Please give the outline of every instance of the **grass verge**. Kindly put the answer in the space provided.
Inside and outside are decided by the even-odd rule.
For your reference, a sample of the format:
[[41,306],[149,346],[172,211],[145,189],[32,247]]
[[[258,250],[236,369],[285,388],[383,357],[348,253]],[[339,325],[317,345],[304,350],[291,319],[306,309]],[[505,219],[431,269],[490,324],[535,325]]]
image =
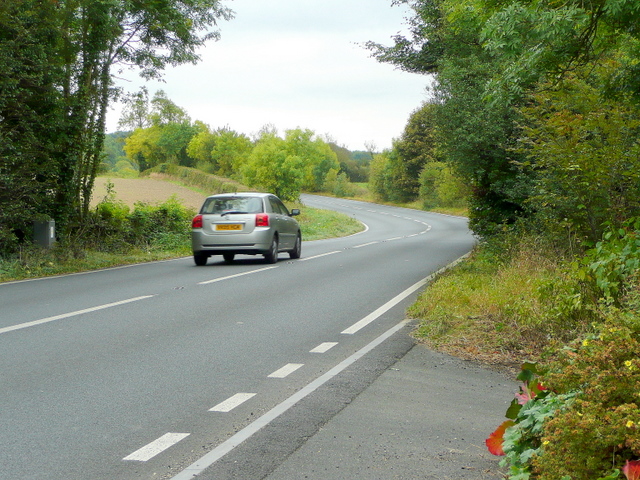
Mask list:
[[[136,248],[120,249],[114,252],[107,252],[89,248],[73,248],[70,242],[64,242],[49,250],[45,250],[34,246],[25,247],[13,258],[0,260],[0,282],[4,282],[87,271],[99,269],[182,257],[191,255],[190,236],[186,234],[176,237],[172,236],[172,242],[163,241],[163,237],[158,237],[157,241],[151,241],[146,248]],[[303,212],[298,218],[300,224],[304,241],[344,236],[356,233],[363,229],[362,224],[349,216],[335,212],[316,209],[300,205],[295,205]]]
[[414,334],[420,341],[435,349],[469,360],[473,360],[515,373],[524,361],[537,361],[551,343],[572,340],[589,325],[589,312],[571,304],[572,293],[579,290],[578,282],[572,278],[563,260],[550,254],[547,250],[523,241],[513,252],[499,254],[484,245],[479,246],[465,262],[438,277],[419,297],[407,312],[409,316],[420,321]]

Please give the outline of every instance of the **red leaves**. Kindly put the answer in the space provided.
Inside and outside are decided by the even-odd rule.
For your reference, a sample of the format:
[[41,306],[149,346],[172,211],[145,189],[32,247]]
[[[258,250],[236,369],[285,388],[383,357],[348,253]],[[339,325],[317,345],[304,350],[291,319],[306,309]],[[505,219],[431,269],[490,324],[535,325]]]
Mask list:
[[629,461],[629,459],[623,468],[622,471],[628,480],[640,480],[640,460]]
[[548,390],[543,384],[538,382],[532,381],[529,385],[525,383],[520,386],[520,392],[515,395],[519,405],[525,405],[529,400],[534,399],[540,392]]
[[505,431],[508,427],[515,425],[515,422],[511,420],[507,420],[500,425],[485,441],[485,443],[490,453],[497,456],[501,456],[505,455],[503,448],[503,439]]

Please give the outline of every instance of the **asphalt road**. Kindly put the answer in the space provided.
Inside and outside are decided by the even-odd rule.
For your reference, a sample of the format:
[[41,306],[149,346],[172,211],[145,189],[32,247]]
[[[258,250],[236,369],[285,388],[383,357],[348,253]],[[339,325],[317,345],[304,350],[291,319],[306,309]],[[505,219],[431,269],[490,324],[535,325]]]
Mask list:
[[[431,275],[467,253],[475,242],[462,218],[344,200],[306,196],[305,204],[346,212],[366,224],[366,231],[352,237],[303,243],[302,259],[292,261],[283,253],[276,265],[266,265],[260,257],[239,257],[233,265],[226,265],[220,257],[212,257],[206,267],[195,267],[190,258],[31,281],[0,284],[0,480],[52,480],[185,479],[201,473],[206,478],[262,479],[412,346],[405,338],[394,334],[403,327],[404,312]],[[310,405],[292,415],[293,405]]]

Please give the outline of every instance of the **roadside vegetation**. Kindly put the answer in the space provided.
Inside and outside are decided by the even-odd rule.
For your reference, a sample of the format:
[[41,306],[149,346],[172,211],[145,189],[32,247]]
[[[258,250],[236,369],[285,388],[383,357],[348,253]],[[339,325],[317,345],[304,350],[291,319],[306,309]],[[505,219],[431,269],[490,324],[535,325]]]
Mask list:
[[[85,271],[152,261],[169,259],[191,255],[190,235],[192,218],[196,214],[195,210],[185,207],[174,197],[155,205],[138,202],[131,208],[119,200],[112,184],[107,186],[107,194],[87,217],[87,221],[73,238],[61,238],[53,248],[48,250],[34,245],[26,245],[15,255],[0,259],[0,282]],[[301,208],[301,215],[296,217],[301,226],[302,234],[305,241],[348,235],[362,230],[362,224],[347,215],[308,207],[298,202],[289,202],[288,208]],[[234,182],[209,175],[198,175],[189,169],[177,170],[167,169],[177,175],[166,174],[166,181],[172,181],[210,194],[249,190],[248,188]]]
[[[640,29],[640,6],[633,0],[508,0],[397,0],[410,8],[407,36],[392,36],[394,45],[366,44],[375,58],[411,73],[429,76],[431,98],[416,109],[391,148],[379,152],[373,144],[354,152],[303,127],[282,132],[268,125],[255,134],[213,128],[192,118],[161,91],[118,92],[111,89],[111,66],[134,65],[148,78],[159,77],[165,65],[197,61],[195,49],[217,33],[205,29],[233,15],[216,0],[152,3],[18,0],[0,5],[0,59],[9,75],[0,77],[0,279],[21,278],[189,254],[187,240],[191,213],[172,199],[158,206],[140,205],[131,210],[113,196],[90,209],[92,188],[97,174],[136,177],[154,170],[207,193],[245,188],[272,191],[292,205],[304,191],[466,215],[480,243],[466,262],[439,277],[408,312],[420,322],[416,335],[432,347],[508,370],[523,383],[506,414],[507,420],[488,438],[487,447],[501,459],[509,480],[640,480]],[[348,234],[346,219],[304,208],[305,237]],[[33,220],[54,219],[58,230],[58,246],[47,253],[31,245]],[[119,132],[104,136],[104,111],[115,94],[126,100]]]
[[[620,0],[550,2],[463,0],[407,0],[414,14],[409,20],[410,34],[394,38],[394,45],[368,44],[375,57],[405,70],[434,76],[433,97],[414,116],[423,144],[412,144],[411,162],[404,161],[393,151],[372,161],[372,188],[395,201],[405,201],[399,190],[385,186],[389,178],[403,178],[404,185],[420,192],[425,205],[434,197],[442,203],[452,186],[426,181],[434,169],[456,176],[467,195],[470,225],[480,242],[468,261],[437,279],[408,311],[420,323],[415,336],[431,346],[471,360],[478,360],[511,371],[522,384],[501,425],[488,439],[489,450],[502,458],[505,476],[511,480],[603,480],[640,478],[640,274],[640,124],[638,56],[640,10],[635,2]],[[424,156],[428,158],[422,169],[415,165]]]

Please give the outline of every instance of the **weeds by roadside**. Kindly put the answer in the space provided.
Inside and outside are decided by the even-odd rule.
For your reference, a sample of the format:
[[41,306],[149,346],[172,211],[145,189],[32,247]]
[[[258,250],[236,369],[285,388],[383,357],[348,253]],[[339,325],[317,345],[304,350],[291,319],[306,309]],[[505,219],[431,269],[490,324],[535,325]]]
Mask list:
[[[34,245],[23,246],[14,257],[0,258],[0,282],[77,272],[181,257],[191,255],[190,231],[192,218],[196,212],[184,207],[173,197],[157,206],[138,202],[133,210],[117,200],[116,192],[110,192],[89,216],[83,224],[76,227],[70,237],[61,239],[53,249],[46,250]],[[303,239],[307,241],[353,234],[362,230],[362,223],[346,215],[312,208],[301,205],[294,205],[303,212],[298,218],[301,226]]]
[[416,335],[431,346],[461,357],[516,370],[516,366],[525,362],[523,372],[535,372],[535,379],[529,375],[506,414],[508,420],[489,437],[487,444],[492,453],[504,456],[501,465],[507,468],[506,479],[515,480],[604,480],[640,478],[629,473],[635,468],[640,476],[640,277],[640,220],[631,220],[621,229],[608,228],[600,242],[578,255],[559,255],[552,247],[528,236],[480,246],[468,261],[437,279],[410,310],[410,314],[422,320]]
[[530,239],[523,240],[518,246],[508,249],[484,244],[478,247],[469,259],[454,270],[444,274],[426,290],[409,310],[409,315],[422,320],[415,335],[430,346],[463,358],[479,360],[484,363],[516,370],[524,359],[536,359],[552,339],[567,340],[573,338],[583,329],[582,312],[572,312],[570,321],[561,314],[563,307],[560,292],[574,288],[574,282],[566,269],[565,260],[548,256],[548,249],[542,249]]

